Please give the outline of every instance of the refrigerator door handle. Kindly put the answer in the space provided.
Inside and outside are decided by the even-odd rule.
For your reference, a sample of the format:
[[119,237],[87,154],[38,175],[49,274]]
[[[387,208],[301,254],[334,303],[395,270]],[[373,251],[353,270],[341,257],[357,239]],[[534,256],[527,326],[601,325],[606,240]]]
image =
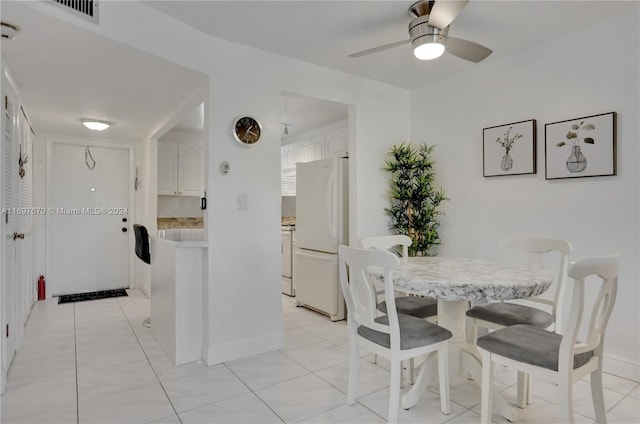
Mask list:
[[330,233],[331,235],[337,234],[336,229],[336,220],[338,219],[335,208],[336,206],[336,176],[335,172],[332,172],[329,182],[329,215],[330,223],[329,221]]

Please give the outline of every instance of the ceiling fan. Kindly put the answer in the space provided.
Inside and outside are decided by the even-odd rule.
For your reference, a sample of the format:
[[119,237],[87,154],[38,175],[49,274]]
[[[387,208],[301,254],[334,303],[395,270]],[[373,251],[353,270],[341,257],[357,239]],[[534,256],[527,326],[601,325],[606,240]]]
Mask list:
[[423,60],[430,60],[440,57],[445,51],[463,59],[477,63],[489,56],[493,52],[489,48],[468,40],[448,36],[450,25],[470,0],[420,0],[410,6],[409,13],[413,18],[409,24],[409,39],[395,42],[354,53],[349,55],[350,58],[357,58],[406,44],[411,42],[416,58]]

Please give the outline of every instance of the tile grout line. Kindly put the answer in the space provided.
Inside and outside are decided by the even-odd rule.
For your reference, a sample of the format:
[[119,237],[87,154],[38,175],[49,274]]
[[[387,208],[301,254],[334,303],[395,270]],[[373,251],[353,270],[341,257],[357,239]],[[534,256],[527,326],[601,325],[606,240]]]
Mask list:
[[[224,365],[226,369],[234,375],[245,387],[265,405],[274,415],[280,419],[282,423],[286,423],[286,422],[272,407],[268,404],[253,390],[226,364],[228,363],[223,362],[222,365]],[[213,404],[218,402],[213,402],[209,404]],[[217,401],[220,402],[225,400],[220,400],[222,401]],[[196,409],[198,408],[193,408]]]
[[174,405],[157,373],[146,352],[137,334],[132,326],[130,321],[121,303],[118,301],[118,305],[126,320],[128,325],[137,341],[146,359],[160,386],[176,416],[180,424],[183,424],[180,416]]

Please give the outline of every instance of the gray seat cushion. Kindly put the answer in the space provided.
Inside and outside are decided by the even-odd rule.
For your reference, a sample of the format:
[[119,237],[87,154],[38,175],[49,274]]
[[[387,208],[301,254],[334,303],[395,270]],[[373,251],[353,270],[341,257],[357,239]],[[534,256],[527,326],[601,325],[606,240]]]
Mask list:
[[518,324],[525,324],[544,329],[548,327],[555,322],[553,316],[549,313],[536,308],[518,304],[505,302],[497,302],[472,307],[466,313],[467,316],[506,326],[510,326]]
[[[406,315],[398,314],[401,340],[401,350],[405,350],[430,345],[448,339],[452,337],[452,333],[445,329],[422,319]],[[361,325],[358,329],[358,333],[363,337],[375,343],[388,348],[390,347],[390,335]],[[388,325],[388,316],[384,315],[375,319],[377,323]]]
[[[558,361],[560,345],[562,339],[561,335],[528,325],[514,325],[496,331],[477,339],[477,345],[486,350],[511,359],[556,371],[558,370]],[[587,363],[593,355],[592,351],[574,355],[574,369]]]
[[[437,315],[437,300],[429,297],[406,296],[396,298],[396,309],[398,314],[408,315],[420,318],[426,318]],[[383,302],[378,305],[377,309],[386,315],[387,311],[386,302]]]

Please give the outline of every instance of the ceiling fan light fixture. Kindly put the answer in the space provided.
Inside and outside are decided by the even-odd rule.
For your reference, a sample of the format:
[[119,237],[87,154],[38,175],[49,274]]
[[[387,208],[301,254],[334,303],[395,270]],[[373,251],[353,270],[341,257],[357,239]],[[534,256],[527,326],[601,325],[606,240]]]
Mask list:
[[431,60],[435,59],[439,57],[444,53],[445,49],[444,45],[436,41],[426,41],[428,42],[419,43],[415,42],[412,44],[414,48],[414,54],[417,59],[422,60]]
[[105,130],[111,126],[112,125],[113,125],[111,122],[93,119],[82,119],[81,121],[82,123],[85,127],[94,131],[101,131]]
[[421,60],[432,60],[441,56],[444,52],[449,28],[439,29],[428,24],[429,15],[421,16],[413,20],[409,25],[409,33],[415,57]]

